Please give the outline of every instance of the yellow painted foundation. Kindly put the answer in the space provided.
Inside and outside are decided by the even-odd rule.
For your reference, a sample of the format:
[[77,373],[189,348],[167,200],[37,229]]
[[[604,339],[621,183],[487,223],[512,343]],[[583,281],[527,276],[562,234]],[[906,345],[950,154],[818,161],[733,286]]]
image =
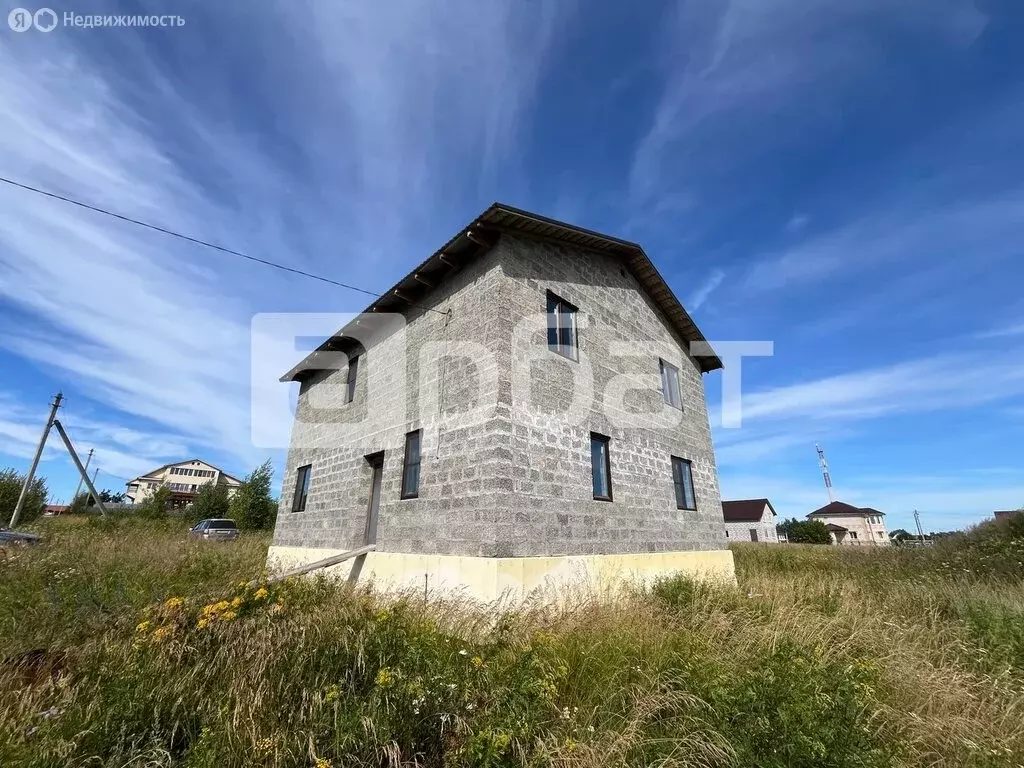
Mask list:
[[[431,594],[456,595],[486,602],[500,599],[516,603],[531,597],[553,600],[568,588],[602,591],[615,588],[626,581],[647,583],[659,577],[680,573],[704,580],[735,583],[733,554],[727,550],[654,553],[494,558],[447,555],[430,555],[387,552],[372,552],[365,556],[314,572],[346,580],[356,567],[360,584],[371,582],[381,590],[427,590]],[[333,549],[272,546],[268,553],[268,566],[271,571],[287,570],[342,553]]]

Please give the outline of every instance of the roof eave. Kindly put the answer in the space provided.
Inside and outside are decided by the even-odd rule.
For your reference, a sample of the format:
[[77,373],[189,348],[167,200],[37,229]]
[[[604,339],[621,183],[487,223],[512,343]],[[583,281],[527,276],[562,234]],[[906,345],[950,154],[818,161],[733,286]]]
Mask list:
[[[495,202],[441,247],[367,307],[359,317],[386,312],[403,312],[417,306],[416,302],[430,291],[437,280],[493,247],[501,233],[506,232],[557,240],[566,244],[615,255],[624,260],[641,283],[643,288],[665,314],[671,325],[686,342],[704,344],[711,353],[706,355],[692,355],[704,374],[724,367],[722,362],[640,245],[552,219],[504,204]],[[351,337],[361,318],[357,318],[344,326],[280,378],[281,383],[294,381],[305,375],[331,368],[318,367],[317,359],[322,353],[337,351],[331,348],[335,340]]]

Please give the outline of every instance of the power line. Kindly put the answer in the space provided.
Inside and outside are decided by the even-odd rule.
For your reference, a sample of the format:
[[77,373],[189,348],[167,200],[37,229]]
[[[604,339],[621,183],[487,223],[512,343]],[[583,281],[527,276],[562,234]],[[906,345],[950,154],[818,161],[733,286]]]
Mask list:
[[[65,196],[0,176],[0,181],[14,187],[67,203],[161,233],[251,261],[367,295],[380,298],[381,294],[308,272],[247,254],[197,238],[127,216]],[[427,307],[417,307],[443,315],[446,313]]]

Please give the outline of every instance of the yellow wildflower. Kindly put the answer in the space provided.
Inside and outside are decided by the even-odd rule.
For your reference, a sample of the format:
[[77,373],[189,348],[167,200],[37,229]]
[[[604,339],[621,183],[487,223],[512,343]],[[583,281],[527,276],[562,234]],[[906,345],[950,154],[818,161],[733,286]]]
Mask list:
[[338,685],[334,684],[328,686],[325,692],[325,698],[324,696],[325,703],[332,703],[336,701],[340,698],[340,690]]
[[264,755],[272,751],[274,747],[274,741],[270,738],[263,738],[256,741],[255,748],[257,752]]
[[484,668],[485,664],[481,656],[474,656],[471,661],[472,666],[477,669]]
[[266,599],[269,595],[269,591],[264,587],[260,587],[254,594],[254,599],[259,600]]
[[383,667],[378,672],[376,678],[376,683],[379,687],[384,688],[390,687],[394,681],[394,675],[389,667]]
[[210,624],[210,619],[206,617],[201,617],[197,624],[197,629],[203,629],[207,628]]
[[144,633],[148,631],[151,625],[150,621],[146,620],[141,622],[137,625],[136,630],[139,633]]
[[225,600],[221,600],[213,605],[213,612],[220,612],[225,611],[230,607],[230,603]]
[[172,631],[166,626],[162,626],[153,631],[151,637],[152,641],[158,643],[163,641],[169,637]]
[[185,602],[183,598],[174,596],[168,599],[165,603],[165,607],[169,610],[175,610],[183,606]]
[[333,765],[330,760],[325,758],[319,757],[315,759],[314,768],[333,768]]
[[236,609],[242,606],[244,601],[241,597],[235,597],[231,602],[231,607]]
[[224,612],[221,616],[222,621],[231,621],[238,617],[237,611],[230,610]]

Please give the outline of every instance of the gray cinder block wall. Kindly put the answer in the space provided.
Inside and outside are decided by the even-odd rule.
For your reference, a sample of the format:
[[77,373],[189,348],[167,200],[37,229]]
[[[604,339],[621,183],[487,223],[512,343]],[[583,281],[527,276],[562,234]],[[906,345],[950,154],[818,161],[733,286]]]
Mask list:
[[[496,557],[575,554],[639,553],[726,548],[721,507],[702,376],[680,339],[625,265],[617,257],[519,235],[503,234],[494,246],[428,293],[390,335],[370,341],[359,360],[355,401],[345,404],[347,369],[319,372],[301,384],[273,544],[346,550],[363,544],[372,472],[366,456],[385,452],[376,545],[380,551]],[[579,362],[564,358],[547,349],[545,316],[547,290],[577,306]],[[609,437],[613,501],[593,500],[590,454],[591,431]],[[418,499],[399,499],[406,432],[422,428],[421,479]],[[676,509],[670,456],[691,460],[697,511]],[[659,356],[679,367],[682,411],[662,403]],[[306,510],[291,512],[298,466],[313,465]]]

